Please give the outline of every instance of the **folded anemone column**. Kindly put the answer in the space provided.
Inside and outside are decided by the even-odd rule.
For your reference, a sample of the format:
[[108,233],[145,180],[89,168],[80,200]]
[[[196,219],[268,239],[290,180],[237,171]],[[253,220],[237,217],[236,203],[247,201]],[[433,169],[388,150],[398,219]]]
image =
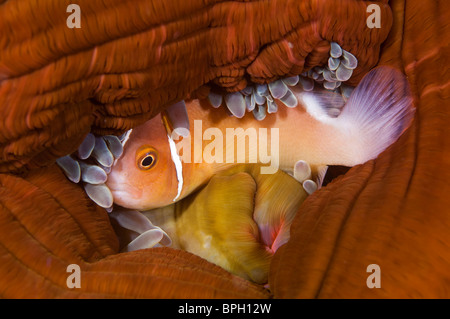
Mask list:
[[[309,197],[298,213],[291,228],[291,240],[278,251],[273,260],[269,282],[276,298],[449,298],[448,284],[450,279],[448,268],[450,261],[449,236],[450,222],[449,207],[450,149],[449,112],[450,82],[447,61],[450,53],[448,49],[450,8],[448,1],[390,1],[394,14],[394,25],[383,49],[380,64],[392,65],[401,69],[407,75],[415,98],[416,116],[412,126],[399,140],[375,160],[353,168],[345,175]],[[373,288],[375,270],[381,288]]]
[[69,28],[67,8],[72,1],[48,0],[42,3],[11,0],[0,5],[0,96],[1,113],[0,142],[1,146],[0,171],[5,172],[44,166],[75,150],[89,131],[99,134],[119,134],[149,119],[168,106],[190,96],[205,97],[212,85],[228,93],[244,89],[250,81],[261,83],[292,75],[297,75],[314,67],[326,64],[331,42],[336,42],[345,50],[357,56],[359,63],[350,82],[356,84],[367,71],[377,63],[381,44],[386,38],[392,23],[391,11],[385,0],[376,2],[380,8],[382,27],[370,29],[366,24],[368,2],[351,0],[337,2],[333,0],[236,1],[200,0],[167,2],[163,0],[118,1],[80,0],[76,2],[80,9],[80,28]]
[[[251,283],[184,251],[165,248],[142,250],[130,253],[119,254],[119,243],[105,211],[88,199],[82,189],[65,178],[56,164],[46,168],[32,171],[26,178],[0,173],[0,255],[2,259],[0,266],[0,296],[7,298],[181,298],[269,298],[269,293],[262,287]],[[78,279],[73,279],[74,267],[78,266]],[[71,286],[78,283],[78,287]]]

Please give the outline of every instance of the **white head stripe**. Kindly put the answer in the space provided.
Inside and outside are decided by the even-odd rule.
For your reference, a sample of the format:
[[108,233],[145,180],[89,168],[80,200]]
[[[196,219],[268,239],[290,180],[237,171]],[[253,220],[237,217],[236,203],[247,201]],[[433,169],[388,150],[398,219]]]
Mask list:
[[174,203],[179,197],[181,193],[183,186],[183,181],[182,164],[180,156],[178,154],[175,143],[172,138],[168,135],[169,144],[170,148],[171,154],[172,159],[175,165],[178,183],[178,192],[176,196],[173,200]]

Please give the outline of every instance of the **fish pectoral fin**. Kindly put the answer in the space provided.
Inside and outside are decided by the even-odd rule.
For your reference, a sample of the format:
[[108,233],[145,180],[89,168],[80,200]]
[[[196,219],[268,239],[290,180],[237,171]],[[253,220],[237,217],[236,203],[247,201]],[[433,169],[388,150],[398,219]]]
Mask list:
[[269,175],[263,174],[257,175],[257,189],[255,199],[255,209],[253,219],[258,225],[262,242],[271,253],[275,253],[278,248],[289,240],[290,234],[290,226],[302,202],[307,198],[308,194],[301,183],[285,172],[279,171],[277,173]]
[[206,259],[233,273],[258,283],[266,283],[267,279],[271,255],[260,241],[259,228],[253,219],[255,194],[257,187],[256,183],[252,176],[245,172],[238,172],[228,176],[220,175],[214,176],[205,187],[197,193],[182,201],[177,209],[177,231],[178,239],[182,248]]

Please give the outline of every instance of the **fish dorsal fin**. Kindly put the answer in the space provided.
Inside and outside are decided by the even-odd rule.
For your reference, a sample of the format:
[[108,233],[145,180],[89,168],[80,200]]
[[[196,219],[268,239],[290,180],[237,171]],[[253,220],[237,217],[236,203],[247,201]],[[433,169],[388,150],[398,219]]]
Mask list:
[[345,104],[345,101],[341,94],[335,92],[323,90],[317,90],[315,91],[307,92],[303,92],[299,94],[299,98],[308,113],[313,117],[318,120],[323,122],[327,122],[331,119],[338,117]]
[[390,145],[397,140],[402,133],[410,126],[415,112],[411,91],[406,77],[399,71],[393,68],[385,66],[380,66],[370,71],[361,81],[352,93],[344,108],[336,121],[336,125],[351,132],[350,139],[348,143],[352,143],[361,149],[359,153],[364,155],[361,159],[363,162],[376,157]]

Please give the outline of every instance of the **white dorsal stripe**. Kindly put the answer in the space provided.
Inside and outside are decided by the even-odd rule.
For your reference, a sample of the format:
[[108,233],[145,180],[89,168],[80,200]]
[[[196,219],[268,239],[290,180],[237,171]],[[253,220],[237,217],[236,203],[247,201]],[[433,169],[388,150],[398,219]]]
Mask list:
[[[128,141],[132,132],[132,129],[129,130],[125,133],[124,134],[123,140],[121,142],[123,150],[125,147],[125,145]],[[115,158],[112,166],[114,166],[117,162],[119,159],[120,158]],[[123,152],[122,155],[123,157]]]

